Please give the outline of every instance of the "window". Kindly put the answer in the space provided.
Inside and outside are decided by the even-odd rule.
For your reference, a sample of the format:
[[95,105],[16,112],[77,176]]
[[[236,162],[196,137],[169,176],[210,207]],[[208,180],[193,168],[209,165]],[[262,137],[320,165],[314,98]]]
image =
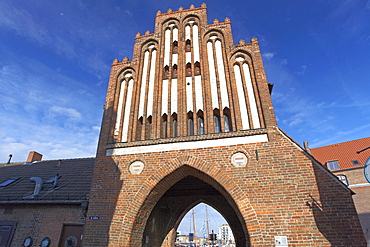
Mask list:
[[327,163],[327,167],[330,171],[331,170],[339,169],[339,166],[338,161],[328,161]]
[[198,117],[198,130],[199,134],[204,134],[204,121],[202,117]]
[[149,116],[147,119],[146,126],[145,139],[151,139],[152,123],[152,116]]
[[177,78],[178,74],[177,67],[177,65],[175,64],[172,69],[172,78]]
[[173,114],[172,115],[172,133],[173,131],[172,135],[173,137],[177,137],[178,135],[178,129],[177,114],[175,113]]
[[201,74],[200,64],[201,63],[197,62],[195,64],[195,73],[194,73],[196,76]]
[[348,186],[349,184],[346,176],[344,175],[337,175],[338,179],[342,182]]
[[223,112],[224,112],[224,122],[225,132],[228,132],[232,130],[231,127],[230,114],[231,116],[230,111],[228,108],[225,108]]
[[178,52],[178,43],[179,42],[175,41],[173,43],[173,48],[172,52],[173,54],[177,54]]
[[204,134],[204,120],[203,111],[199,110],[197,113],[198,125],[198,134]]
[[188,121],[188,134],[192,136],[193,134],[194,136],[194,127],[193,112],[191,111],[189,111],[187,115]]
[[138,120],[136,132],[136,140],[141,140],[141,136],[143,123],[143,117],[140,117]]
[[353,165],[354,165],[358,166],[362,164],[357,160],[352,160]]
[[229,132],[230,130],[230,123],[229,118],[226,114],[224,117],[225,131],[225,132]]
[[1,231],[0,237],[1,235],[0,241],[0,245],[3,246],[11,246],[13,238],[17,224],[16,222],[0,222],[0,233]]
[[191,42],[188,38],[188,40],[186,40],[185,48],[185,52],[190,52],[191,50]]
[[166,65],[163,70],[163,79],[168,79],[169,73],[169,67]]
[[14,182],[20,178],[18,177],[13,177],[4,182],[0,184],[0,187],[4,187]]
[[191,65],[192,64],[188,63],[186,65],[186,76],[192,76],[192,70]]
[[220,110],[216,109],[214,111],[214,117],[213,115],[214,123],[214,129],[215,133],[220,133],[221,131],[220,115],[219,111]]
[[162,118],[161,129],[161,137],[163,138],[167,138],[167,114],[163,114]]
[[214,123],[215,133],[219,133],[221,132],[220,125],[220,120],[218,116],[214,116]]

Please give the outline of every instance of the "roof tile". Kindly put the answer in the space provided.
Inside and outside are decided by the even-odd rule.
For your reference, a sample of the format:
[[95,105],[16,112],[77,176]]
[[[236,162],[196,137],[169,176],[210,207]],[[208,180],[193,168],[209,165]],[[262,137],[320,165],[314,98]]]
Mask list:
[[[51,201],[79,201],[88,200],[91,183],[95,158],[83,158],[79,159],[69,159],[57,160],[41,161],[33,163],[30,165],[24,165],[25,163],[0,164],[0,183],[2,183],[13,177],[19,177],[19,179],[8,185],[0,188],[0,203],[14,202],[29,203]],[[44,182],[57,175],[58,173],[60,177],[58,180],[57,186],[53,189],[53,184],[46,184],[44,183],[42,191],[33,199],[24,199],[24,197],[32,195],[35,187],[35,182],[29,180],[32,177],[40,177]]]
[[[370,149],[365,150],[366,148],[370,147],[370,137],[365,138],[341,143],[325,146],[317,148],[311,149],[311,153],[320,163],[324,164],[329,161],[333,161],[337,160],[339,165],[339,170],[352,168],[363,167],[366,161],[370,156]],[[358,160],[361,165],[354,165],[352,160]],[[360,153],[356,152],[364,150]]]

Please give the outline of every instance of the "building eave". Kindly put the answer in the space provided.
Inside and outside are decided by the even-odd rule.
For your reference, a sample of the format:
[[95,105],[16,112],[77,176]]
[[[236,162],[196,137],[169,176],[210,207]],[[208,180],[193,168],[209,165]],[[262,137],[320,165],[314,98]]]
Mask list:
[[326,168],[317,160],[303,148],[289,136],[282,130],[280,128],[276,127],[276,128],[284,138],[288,140],[290,142],[300,151],[308,158],[312,161],[314,165],[315,165],[320,169],[326,173],[331,177],[340,185],[349,192],[353,195],[356,193],[352,191],[352,190],[348,188],[348,186],[343,183],[338,179],[336,175],[334,175],[331,171]]

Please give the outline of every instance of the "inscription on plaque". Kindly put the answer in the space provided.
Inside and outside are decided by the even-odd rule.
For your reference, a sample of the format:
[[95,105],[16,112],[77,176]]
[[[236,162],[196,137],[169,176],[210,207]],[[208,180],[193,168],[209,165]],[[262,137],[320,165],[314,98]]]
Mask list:
[[248,158],[247,157],[244,153],[240,152],[238,152],[233,155],[231,159],[232,163],[235,167],[244,167],[246,166],[248,162]]
[[129,172],[130,170],[131,174],[133,174],[138,175],[136,174],[141,174],[144,168],[144,163],[141,161],[134,161],[129,167]]

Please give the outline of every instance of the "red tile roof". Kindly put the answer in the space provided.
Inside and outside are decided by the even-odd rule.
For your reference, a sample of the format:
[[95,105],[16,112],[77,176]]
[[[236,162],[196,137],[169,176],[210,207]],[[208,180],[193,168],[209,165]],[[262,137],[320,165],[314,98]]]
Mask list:
[[[333,161],[337,160],[339,165],[339,169],[335,169],[338,170],[359,167],[363,167],[366,161],[370,155],[370,148],[365,150],[358,154],[357,152],[370,147],[370,137],[366,138],[361,139],[340,143],[326,146],[317,148],[311,149],[311,154],[319,161],[324,165],[329,161]],[[354,165],[352,160],[358,160],[361,165]]]

